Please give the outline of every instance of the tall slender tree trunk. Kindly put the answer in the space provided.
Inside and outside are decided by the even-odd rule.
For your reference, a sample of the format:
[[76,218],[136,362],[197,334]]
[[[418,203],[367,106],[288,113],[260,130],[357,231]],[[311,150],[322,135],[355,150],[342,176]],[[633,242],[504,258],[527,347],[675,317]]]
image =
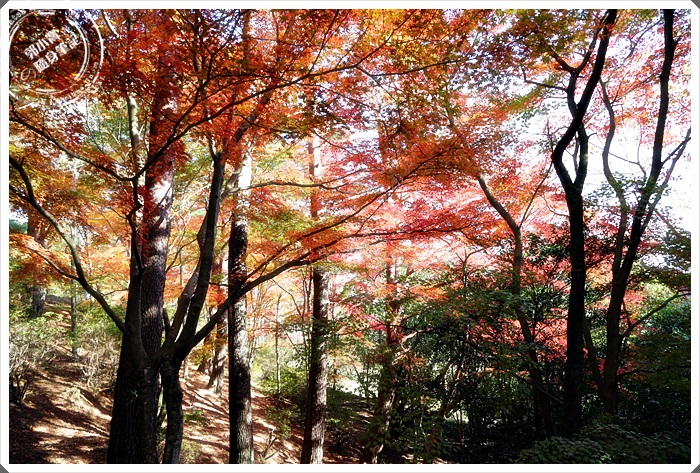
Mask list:
[[[674,10],[664,10],[664,59],[659,79],[660,99],[652,153],[652,161],[648,176],[640,193],[634,213],[628,238],[624,238],[627,234],[627,221],[625,217],[621,219],[616,243],[615,256],[612,267],[612,281],[609,304],[606,314],[606,344],[601,395],[605,412],[611,415],[616,415],[618,406],[618,374],[621,363],[621,352],[624,339],[620,326],[624,301],[632,269],[637,257],[639,246],[647,225],[655,209],[655,203],[651,200],[659,191],[658,182],[662,169],[667,160],[662,159],[664,134],[669,105],[669,82],[676,44],[673,34]],[[622,207],[627,207],[624,195],[619,190],[619,185],[607,168],[607,160],[610,142],[614,130],[614,113],[606,94],[604,96],[611,120],[611,127],[604,151],[604,159],[606,167],[606,177],[618,195]]]
[[177,324],[184,322],[180,336],[177,340],[173,337],[179,332],[179,327],[170,325],[163,348],[159,352],[161,373],[163,377],[163,397],[165,402],[168,423],[166,433],[163,463],[178,463],[181,448],[183,419],[182,402],[182,391],[179,378],[179,371],[184,360],[200,339],[197,334],[198,322],[208,294],[211,280],[211,274],[214,263],[215,242],[225,163],[218,153],[211,156],[213,160],[213,171],[206,214],[200,233],[201,238],[199,238],[200,256],[197,266],[179,299],[173,322]]
[[[78,323],[77,300],[76,285],[75,281],[71,281],[70,286],[70,317],[71,327],[70,332],[72,337],[71,350],[72,358],[77,359],[78,357],[78,349],[76,337],[77,333]],[[71,261],[71,267],[73,264]]]
[[392,326],[387,324],[385,330],[387,337],[387,344],[382,355],[381,371],[377,389],[377,398],[361,455],[361,463],[377,464],[388,437],[392,410],[394,402],[397,382],[396,375],[395,357],[397,345]]
[[322,269],[314,268],[312,272],[313,287],[312,326],[310,346],[310,355],[304,437],[301,456],[301,464],[318,464],[323,463],[323,449],[325,433],[325,420],[327,404],[327,348],[329,313],[329,300],[328,296],[329,274]]
[[[366,434],[360,462],[371,464],[377,464],[389,435],[389,430],[392,410],[394,403],[397,384],[397,376],[396,355],[400,347],[401,329],[402,324],[398,322],[401,302],[390,297],[387,302],[388,318],[384,325],[385,337],[385,345],[380,355],[381,363],[381,370],[377,390],[377,398],[370,425]],[[396,284],[396,268],[392,260],[386,267],[386,279],[388,285]]]
[[214,392],[221,397],[223,391],[224,377],[228,347],[228,332],[227,328],[228,322],[226,317],[222,317],[217,323],[215,331],[214,352],[210,377],[206,388],[210,389],[214,388]]
[[[227,320],[225,317],[220,319],[217,323],[214,335],[214,347],[211,372],[207,388],[209,389],[214,388],[215,393],[221,396],[223,389],[224,375],[228,345],[227,340],[228,333],[227,326]],[[222,263],[221,259],[217,259],[212,270],[212,277],[222,274]],[[220,289],[216,288],[213,291],[216,299],[220,292]]]
[[[561,67],[569,73],[569,81],[566,92],[567,102],[572,119],[565,132],[557,142],[551,154],[551,160],[563,188],[569,213],[569,228],[570,234],[569,257],[571,268],[571,284],[567,312],[567,347],[563,391],[564,409],[563,430],[566,435],[572,435],[578,432],[583,424],[583,399],[584,371],[583,336],[585,317],[585,292],[586,276],[584,203],[582,195],[588,167],[588,137],[584,125],[584,118],[605,64],[608,45],[617,16],[617,9],[608,9],[605,14],[597,32],[599,42],[594,64],[586,81],[586,85],[577,103],[577,84],[583,69],[587,66],[592,54],[586,55],[578,67],[573,67],[560,58],[555,58]],[[573,180],[563,161],[564,154],[574,138],[578,138],[579,151]]]
[[[327,402],[327,346],[329,315],[329,308],[328,289],[330,276],[327,271],[317,266],[312,268],[313,301],[312,306],[312,319],[309,358],[309,365],[307,385],[307,402],[305,420],[305,429],[301,457],[301,464],[321,464],[323,460],[323,449],[325,433],[325,422]],[[317,137],[307,138],[307,153],[310,159],[309,171],[312,181],[316,183],[320,182],[322,178],[322,166],[320,150],[320,143]],[[312,219],[318,219],[321,204],[318,192],[314,191],[311,195],[310,203],[311,215]]]
[[[252,422],[251,376],[249,360],[249,342],[247,328],[247,311],[245,294],[231,308],[228,315],[229,377],[230,456],[228,463],[249,464],[254,462]],[[248,238],[248,226],[249,190],[239,190],[235,197],[229,245],[228,280],[230,294],[237,294],[246,281],[247,277],[246,261]],[[249,153],[245,153],[242,159],[240,170],[236,182],[236,188],[243,189],[250,187],[252,173],[252,162]]]
[[[483,192],[490,204],[499,214],[507,224],[513,235],[514,245],[513,259],[511,266],[511,279],[510,292],[516,296],[520,296],[522,289],[523,245],[521,228],[522,224],[518,224],[510,213],[496,198],[491,192],[484,178],[479,175],[478,180]],[[550,403],[545,394],[545,389],[536,349],[531,348],[526,352],[530,361],[528,368],[533,391],[533,406],[536,428],[539,432],[543,426],[546,434],[552,436],[555,432],[555,424],[552,416]],[[519,303],[516,308],[516,317],[520,325],[525,343],[532,348],[535,344],[535,336],[525,315]]]
[[276,306],[275,319],[275,330],[274,334],[275,338],[275,368],[276,390],[275,401],[277,405],[280,401],[281,391],[281,373],[279,344],[280,334],[280,324],[279,320],[280,312],[280,303],[282,298],[282,294],[279,294]]
[[571,285],[570,289],[567,316],[567,342],[564,385],[564,419],[563,429],[565,433],[572,435],[579,431],[583,423],[582,406],[584,373],[583,334],[585,311],[585,295],[586,273],[584,238],[584,227],[583,200],[580,194],[576,195],[567,191],[567,201],[569,210],[570,238]]
[[167,425],[165,439],[165,444],[162,462],[164,464],[178,464],[181,450],[184,424],[184,416],[182,408],[183,394],[179,376],[179,371],[182,364],[176,359],[164,362],[160,370],[163,392],[163,400],[165,405],[167,418]]

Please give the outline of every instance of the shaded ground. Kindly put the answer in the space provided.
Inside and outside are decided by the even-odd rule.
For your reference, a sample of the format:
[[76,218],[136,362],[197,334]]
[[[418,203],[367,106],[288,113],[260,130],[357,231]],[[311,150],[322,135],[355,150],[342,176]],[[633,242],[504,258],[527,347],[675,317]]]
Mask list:
[[[92,392],[85,389],[79,365],[70,356],[67,350],[58,355],[48,368],[37,374],[22,406],[10,405],[9,433],[10,463],[105,463],[112,402],[108,392]],[[208,376],[190,368],[188,378],[183,380],[184,398],[183,408],[186,416],[181,462],[189,463],[227,463],[229,442],[227,389],[219,396],[206,388]],[[257,463],[298,463],[301,450],[303,431],[300,425],[293,425],[288,438],[280,439],[276,428],[266,415],[272,401],[255,389],[253,393],[254,440]],[[343,449],[326,448],[325,463],[357,463],[357,434],[348,439],[343,439]],[[326,441],[329,446],[335,444],[331,431]],[[358,417],[356,428],[359,433],[362,421]]]

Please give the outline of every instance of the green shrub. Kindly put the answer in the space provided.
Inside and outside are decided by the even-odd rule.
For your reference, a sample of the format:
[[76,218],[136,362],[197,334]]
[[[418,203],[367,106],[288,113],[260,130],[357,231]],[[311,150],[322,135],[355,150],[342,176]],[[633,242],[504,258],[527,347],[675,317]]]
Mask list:
[[285,440],[289,438],[292,430],[292,425],[299,424],[299,411],[293,406],[284,405],[276,406],[272,405],[266,411],[266,416],[270,423],[272,423],[275,428],[275,437]]
[[209,420],[206,415],[202,410],[196,408],[192,408],[183,412],[183,424],[197,424],[205,427],[209,426]]
[[614,424],[593,423],[581,430],[579,434],[570,439],[555,437],[536,443],[532,448],[522,451],[516,463],[607,463],[612,464],[625,463],[654,463],[661,464],[690,463],[690,448],[664,434],[653,437],[649,437]]
[[[301,369],[291,366],[283,366],[280,370],[280,396],[298,408],[299,413],[303,412],[306,404],[307,390],[307,381],[305,373]],[[276,397],[277,389],[277,385],[276,376],[274,372],[265,372],[260,381],[262,391],[268,396]]]
[[180,455],[180,464],[195,464],[199,463],[198,459],[200,453],[198,444],[194,442],[187,439],[183,439],[181,446]]

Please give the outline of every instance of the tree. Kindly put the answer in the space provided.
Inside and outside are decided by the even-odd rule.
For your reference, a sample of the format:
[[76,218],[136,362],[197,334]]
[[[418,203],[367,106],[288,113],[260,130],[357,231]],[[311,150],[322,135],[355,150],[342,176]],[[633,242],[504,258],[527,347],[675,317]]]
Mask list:
[[[230,463],[254,463],[252,422],[251,381],[247,324],[247,310],[245,297],[241,297],[231,308],[228,315],[229,351],[229,414],[231,423],[230,448]],[[247,277],[246,261],[248,242],[248,223],[249,191],[244,190],[251,185],[252,163],[250,154],[246,153],[242,158],[234,184],[239,190],[234,199],[234,207],[231,218],[231,228],[228,251],[228,273],[229,295],[236,295],[245,284]]]
[[[586,278],[584,209],[583,188],[588,169],[589,137],[584,126],[584,118],[603,69],[608,46],[617,15],[617,10],[608,10],[601,19],[588,48],[578,66],[572,66],[554,51],[553,58],[557,63],[569,76],[568,84],[565,89],[568,105],[572,118],[564,133],[557,141],[551,155],[551,160],[565,193],[569,216],[571,281],[567,319],[567,357],[564,390],[565,413],[563,422],[564,432],[570,435],[578,432],[583,424],[582,413],[582,395],[584,372],[583,337],[585,312],[585,292]],[[575,136],[577,140],[578,163],[575,169],[575,178],[572,178],[563,161],[564,154]],[[582,73],[591,60],[597,42],[598,48],[593,65],[580,98],[576,101],[577,85]]]
[[[136,232],[137,253],[133,255],[138,272],[133,291],[139,291],[138,299],[139,325],[142,347],[146,356],[152,356],[160,348],[163,329],[164,292],[166,280],[166,264],[171,227],[170,211],[172,206],[175,163],[182,158],[183,148],[179,141],[167,146],[171,124],[177,118],[181,83],[177,77],[174,51],[160,42],[156,52],[156,87],[148,114],[149,128],[147,140],[143,139],[138,131],[143,125],[139,123],[136,100],[130,95],[126,96],[129,113],[133,166],[143,170],[142,205],[142,215]],[[140,357],[139,348],[123,342],[116,384],[108,453],[108,463],[131,463],[138,455],[133,449],[133,438],[138,435],[137,425],[132,419],[139,415],[131,393],[138,390],[138,385],[142,382],[134,373],[141,368],[135,359]],[[173,25],[168,16],[156,19],[156,26],[172,33]],[[132,33],[134,20],[129,16],[125,19],[127,36]],[[156,385],[150,403],[156,404],[159,389]],[[149,430],[155,430],[155,418],[150,418],[154,425]]]
[[674,35],[674,10],[663,10],[663,61],[658,81],[659,93],[659,102],[654,133],[651,162],[648,169],[638,187],[636,204],[632,210],[622,184],[614,175],[609,165],[611,147],[614,137],[616,126],[615,110],[608,93],[605,83],[601,78],[601,92],[609,120],[609,126],[602,155],[605,177],[617,197],[620,210],[620,217],[615,237],[614,256],[611,267],[612,279],[609,304],[606,313],[606,344],[602,383],[599,388],[605,411],[612,415],[616,414],[618,402],[618,381],[623,340],[638,325],[644,320],[644,316],[621,332],[620,323],[625,314],[623,307],[631,275],[645,231],[653,217],[657,206],[670,180],[674,167],[683,154],[690,137],[690,129],[684,138],[664,159],[664,138],[667,133],[667,125],[670,98],[669,83],[679,41]]
[[[312,316],[309,355],[309,363],[307,391],[306,415],[304,425],[304,438],[301,455],[301,463],[307,463],[318,464],[323,463],[323,444],[324,446],[328,370],[327,361],[329,318],[329,302],[328,297],[330,273],[320,265],[312,266],[311,276],[313,285]],[[319,140],[315,138],[307,138],[307,152],[310,159],[309,169],[312,182],[321,183],[323,178],[321,153]],[[312,192],[310,204],[311,218],[318,219],[321,205],[319,192]]]
[[[29,318],[37,318],[43,316],[46,297],[46,288],[39,284],[34,284],[28,291],[31,295],[31,304],[29,308]],[[45,244],[46,237],[45,233],[48,227],[45,227],[42,233],[42,223],[37,217],[35,212],[31,211],[28,212],[27,227],[27,234],[35,240],[37,244],[43,247]]]

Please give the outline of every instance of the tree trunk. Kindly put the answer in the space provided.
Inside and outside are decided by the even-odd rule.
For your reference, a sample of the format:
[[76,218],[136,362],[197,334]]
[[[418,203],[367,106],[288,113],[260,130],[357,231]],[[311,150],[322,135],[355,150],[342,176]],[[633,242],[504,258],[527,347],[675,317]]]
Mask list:
[[[402,335],[402,324],[399,320],[399,314],[402,302],[390,296],[387,301],[387,320],[384,325],[385,339],[385,345],[380,355],[381,363],[381,371],[377,389],[377,399],[371,422],[366,435],[361,457],[361,463],[376,464],[388,438],[392,410],[394,402],[397,384],[397,376],[396,355],[400,347],[399,342]],[[391,258],[386,268],[386,279],[387,285],[393,285],[397,283],[396,266]]]
[[[522,224],[518,224],[510,213],[496,198],[491,192],[484,178],[479,175],[478,180],[483,192],[490,204],[499,214],[507,224],[513,235],[514,245],[514,250],[511,268],[511,283],[510,292],[518,297],[522,291],[523,245],[521,228]],[[545,394],[545,390],[536,349],[530,348],[527,352],[530,361],[528,368],[533,390],[533,406],[535,423],[538,433],[543,426],[547,436],[555,434],[555,424],[551,412],[551,406]],[[532,330],[520,303],[516,308],[516,316],[522,331],[524,342],[532,348],[535,344],[534,325]],[[523,222],[526,216],[522,216]]]
[[[140,253],[140,267],[139,302],[134,316],[138,318],[138,331],[144,353],[122,347],[116,383],[108,459],[109,463],[141,463],[147,459],[134,456],[135,452],[123,447],[123,440],[132,441],[148,431],[155,437],[157,415],[154,414],[148,426],[141,426],[145,432],[136,431],[137,423],[133,422],[134,417],[138,418],[137,408],[130,398],[135,383],[140,382],[139,376],[134,374],[145,361],[140,358],[152,355],[160,348],[163,330],[163,319],[164,291],[166,279],[166,263],[170,230],[170,213],[173,195],[174,164],[182,149],[182,143],[176,143],[163,150],[161,148],[168,138],[174,115],[177,111],[178,89],[171,86],[178,82],[168,65],[170,59],[163,54],[159,54],[160,71],[165,79],[164,84],[156,90],[150,113],[149,148],[143,193],[143,213],[136,242],[132,247],[132,253]],[[152,366],[153,374],[152,398],[147,405],[157,405],[159,390],[157,379],[158,369]],[[131,266],[139,264],[139,260],[132,255]],[[124,440],[112,439],[112,433]],[[134,296],[130,291],[129,298]]]
[[[329,302],[328,295],[329,273],[319,268],[312,268],[313,297],[312,304],[312,317],[311,334],[309,342],[309,352],[307,388],[307,400],[305,420],[305,429],[301,457],[301,464],[321,464],[323,460],[323,448],[325,432],[325,423],[327,396],[327,344],[329,313]],[[309,174],[314,183],[320,182],[322,178],[322,166],[320,148],[320,141],[317,137],[307,138],[307,154],[310,159],[309,166]],[[310,204],[310,214],[313,219],[318,219],[321,202],[317,190],[311,193]]]
[[183,433],[184,419],[182,406],[183,394],[179,377],[179,371],[182,363],[175,361],[164,362],[160,370],[163,393],[163,399],[165,404],[167,417],[167,424],[163,457],[162,464],[179,464]]
[[582,403],[584,376],[583,327],[585,312],[585,300],[586,266],[585,257],[583,200],[580,193],[576,193],[569,191],[566,195],[569,210],[570,242],[571,284],[570,289],[567,316],[567,342],[563,398],[564,404],[564,417],[563,430],[568,435],[572,435],[578,432],[582,426]]
[[248,361],[248,334],[245,326],[246,320],[246,306],[245,297],[234,305],[229,313],[229,398],[230,436],[230,456],[229,463],[236,464],[250,464],[254,462],[252,422],[251,376]]
[[[565,372],[563,387],[564,413],[563,430],[566,435],[573,435],[579,431],[583,423],[582,407],[584,375],[583,334],[585,311],[585,288],[586,280],[584,204],[582,196],[583,186],[587,176],[588,156],[588,137],[584,125],[584,118],[605,64],[607,50],[612,29],[617,17],[617,9],[608,9],[601,23],[598,49],[594,64],[578,102],[576,102],[578,78],[590,59],[588,55],[576,69],[559,59],[560,64],[570,75],[566,93],[567,101],[572,118],[571,122],[562,136],[557,142],[551,154],[551,160],[565,193],[569,216],[570,237],[569,256],[571,268],[571,285],[567,313],[567,342]],[[578,137],[579,152],[573,180],[563,162],[563,156],[574,137]]]
[[329,274],[323,270],[316,268],[312,270],[313,289],[314,287],[312,329],[311,338],[309,372],[307,390],[307,398],[304,439],[302,448],[301,459],[301,464],[318,464],[323,463],[323,449],[325,430],[325,421],[327,398],[327,347],[329,312],[329,305],[328,290]]
[[[387,438],[391,417],[391,412],[394,402],[396,387],[396,367],[394,366],[395,348],[394,344],[391,340],[387,340],[387,346],[383,355],[382,368],[378,386],[377,399],[370,425],[368,429],[364,446],[361,457],[361,463],[377,464]],[[387,332],[392,331],[391,327],[387,326]]]
[[[620,367],[623,338],[620,328],[623,304],[630,276],[646,226],[656,206],[652,201],[652,196],[658,193],[658,179],[666,160],[662,160],[664,134],[669,104],[669,84],[671,69],[674,58],[676,43],[673,36],[674,10],[664,10],[664,60],[659,78],[660,100],[654,140],[651,168],[641,191],[634,214],[628,239],[618,237],[616,244],[616,257],[612,267],[613,277],[609,303],[606,315],[606,345],[601,396],[606,414],[616,415],[618,406],[618,372]],[[625,236],[626,220],[622,217],[618,235]],[[611,133],[614,132],[614,117],[611,106],[606,102],[611,118]],[[607,173],[608,181],[616,188],[614,178]],[[608,143],[606,142],[604,159],[607,159]],[[623,195],[620,202],[626,206]],[[624,247],[626,246],[626,251],[622,257]]]
[[71,327],[70,331],[72,338],[71,351],[73,359],[77,359],[78,355],[78,349],[76,337],[77,333],[78,318],[77,307],[77,297],[75,283],[73,280],[70,285],[71,289],[70,302],[70,317]]
[[199,373],[206,374],[207,376],[211,376],[211,371],[213,356],[213,339],[215,335],[212,331],[205,336],[205,337],[202,343],[202,357],[197,367],[196,371]]
[[[252,420],[251,377],[249,359],[249,344],[247,328],[247,316],[246,299],[244,295],[231,307],[228,316],[229,375],[230,456],[229,463],[236,464],[249,464],[254,462]],[[249,191],[242,190],[236,194],[229,244],[228,276],[229,294],[236,294],[245,283],[247,278],[246,260],[248,239],[248,221],[247,216]],[[236,184],[237,188],[246,188],[250,186],[252,169],[251,157],[247,154],[243,158]]]
[[32,298],[30,307],[29,312],[29,318],[32,319],[40,317],[44,314],[46,299],[46,289],[42,285],[36,284],[30,288]]
[[141,333],[141,288],[142,272],[136,261],[135,250],[139,240],[139,235],[132,232],[131,241],[132,253],[130,265],[130,277],[125,320],[125,331],[123,332],[119,363],[115,387],[107,457],[107,462],[111,464],[136,463],[158,463],[156,444],[157,397],[156,392],[157,373],[144,349]]
[[227,320],[224,316],[217,323],[215,331],[214,350],[214,354],[211,365],[211,372],[207,387],[209,389],[214,388],[214,392],[221,397],[223,391],[224,375],[228,346],[227,338],[228,334],[227,325]]
[[127,360],[130,358],[127,343],[123,339],[114,392],[114,399],[110,429],[107,463],[113,464],[136,463],[144,463],[139,452],[139,445],[135,440],[137,438],[139,419],[136,393],[138,392],[139,380],[136,369],[132,367],[131,363],[127,364]]
[[447,399],[442,399],[439,407],[433,418],[433,423],[426,441],[424,458],[422,460],[423,463],[434,463],[438,452],[438,448],[437,450],[439,440],[442,435],[446,418],[452,409],[451,403]]
[[[114,400],[108,447],[107,462],[111,464],[138,463],[158,463],[156,434],[157,406],[157,374],[143,350],[141,344],[135,335],[127,333],[123,338],[117,377],[119,381],[115,386]],[[121,362],[128,359],[129,363]]]
[[[221,318],[217,323],[214,335],[214,346],[211,373],[208,383],[207,389],[214,388],[216,394],[221,395],[223,391],[224,374],[226,362],[226,358],[228,346],[227,341],[227,318]],[[221,275],[222,271],[222,260],[218,258],[212,269],[212,277]],[[214,297],[218,300],[222,289],[215,287],[210,290],[214,293]]]
[[274,334],[275,338],[275,368],[276,390],[275,402],[278,404],[280,400],[281,392],[281,378],[280,359],[279,344],[280,332],[279,313],[280,303],[282,296],[281,293],[278,297],[275,316],[275,330]]

